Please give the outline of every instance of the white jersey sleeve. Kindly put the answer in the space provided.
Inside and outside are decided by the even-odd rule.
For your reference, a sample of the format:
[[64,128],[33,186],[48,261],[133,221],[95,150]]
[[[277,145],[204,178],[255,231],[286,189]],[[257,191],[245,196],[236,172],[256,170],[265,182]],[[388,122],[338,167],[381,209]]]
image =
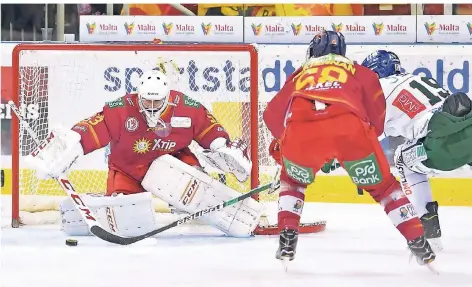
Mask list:
[[422,77],[410,74],[401,74],[379,79],[386,99],[386,109],[385,128],[382,137],[395,136],[393,137],[401,136],[410,140],[424,137],[427,133],[427,126],[435,110],[442,105],[443,101],[450,93],[439,85],[434,79],[426,77]]

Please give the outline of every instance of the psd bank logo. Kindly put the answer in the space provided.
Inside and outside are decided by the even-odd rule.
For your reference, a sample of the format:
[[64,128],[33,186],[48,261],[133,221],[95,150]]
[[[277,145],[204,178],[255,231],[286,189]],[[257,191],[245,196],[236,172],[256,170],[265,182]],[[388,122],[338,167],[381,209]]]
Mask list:
[[472,35],[472,23],[468,22],[467,22],[466,26],[467,25],[468,32],[469,30],[469,35]]
[[378,36],[382,34],[384,28],[384,24],[382,23],[376,24],[378,23],[373,23],[372,26],[374,30],[375,35]]
[[162,25],[165,35],[170,35],[172,32],[173,27],[173,23],[172,22],[168,24],[167,25],[164,21]]
[[338,32],[342,32],[343,25],[344,24],[340,23],[337,25],[334,23],[332,23],[332,26],[331,24],[333,31]]
[[302,24],[301,23],[297,25],[293,23],[292,22],[291,27],[292,31],[294,35],[295,36],[299,36],[302,28]]
[[126,21],[124,24],[124,27],[127,34],[128,35],[132,35],[133,31],[135,27],[134,21],[133,23],[129,23],[129,25]]
[[86,23],[87,30],[89,35],[90,35],[94,34],[96,27],[96,22],[91,23],[87,22],[89,23]]
[[212,24],[210,23],[206,24],[202,22],[201,25],[202,30],[204,34],[205,35],[209,35],[211,30]]
[[252,25],[251,23],[251,26],[254,36],[260,36],[260,35],[262,28],[262,24],[257,25],[253,23]]
[[426,31],[428,35],[433,35],[436,29],[436,23],[428,24],[430,23],[425,22],[424,24]]

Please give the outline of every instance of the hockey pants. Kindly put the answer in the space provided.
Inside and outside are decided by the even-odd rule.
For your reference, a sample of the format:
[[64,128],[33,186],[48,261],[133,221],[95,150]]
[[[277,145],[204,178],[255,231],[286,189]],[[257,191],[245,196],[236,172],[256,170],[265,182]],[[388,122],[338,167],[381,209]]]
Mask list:
[[377,139],[375,129],[360,119],[354,114],[347,112],[331,117],[313,121],[301,121],[293,120],[288,122],[284,135],[281,141],[281,151],[283,167],[281,177],[282,182],[279,201],[278,223],[280,228],[298,229],[304,202],[304,192],[307,186],[315,180],[315,175],[326,162],[335,158],[339,161],[357,186],[367,191],[375,200],[381,204],[395,226],[408,241],[423,235],[423,228],[412,205],[402,192],[398,182],[391,173],[388,162]]

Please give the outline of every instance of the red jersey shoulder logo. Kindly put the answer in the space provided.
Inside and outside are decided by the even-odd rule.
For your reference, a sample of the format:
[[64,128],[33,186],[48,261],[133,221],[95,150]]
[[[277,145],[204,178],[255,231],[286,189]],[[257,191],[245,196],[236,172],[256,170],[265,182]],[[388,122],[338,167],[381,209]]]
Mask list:
[[125,122],[125,127],[127,131],[132,132],[137,130],[139,126],[139,122],[137,118],[133,117],[128,117]]
[[400,92],[393,102],[392,105],[396,107],[400,110],[406,114],[412,119],[418,114],[426,109],[426,106],[423,104],[408,91],[404,89],[400,91]]

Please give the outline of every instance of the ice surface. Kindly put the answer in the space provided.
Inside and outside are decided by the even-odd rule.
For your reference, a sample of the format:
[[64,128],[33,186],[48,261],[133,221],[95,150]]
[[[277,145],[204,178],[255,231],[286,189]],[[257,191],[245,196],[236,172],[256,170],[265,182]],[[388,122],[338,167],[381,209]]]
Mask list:
[[472,208],[462,207],[440,207],[440,219],[442,224],[444,251],[438,254],[435,266],[441,274],[434,275],[413,261],[409,264],[406,244],[378,205],[325,204],[306,203],[304,217],[305,221],[324,219],[328,221],[327,230],[323,233],[301,236],[296,259],[290,264],[288,273],[284,273],[282,264],[274,258],[277,242],[277,237],[259,236],[246,239],[227,238],[209,228],[186,227],[163,233],[153,242],[128,246],[117,246],[92,237],[77,237],[79,244],[76,248],[65,246],[66,236],[59,231],[57,226],[23,227],[16,230],[5,226],[9,216],[2,212],[1,264],[0,287],[56,287],[177,287],[181,286],[256,287],[319,287],[344,286],[348,287],[391,286],[399,287],[472,286]]

